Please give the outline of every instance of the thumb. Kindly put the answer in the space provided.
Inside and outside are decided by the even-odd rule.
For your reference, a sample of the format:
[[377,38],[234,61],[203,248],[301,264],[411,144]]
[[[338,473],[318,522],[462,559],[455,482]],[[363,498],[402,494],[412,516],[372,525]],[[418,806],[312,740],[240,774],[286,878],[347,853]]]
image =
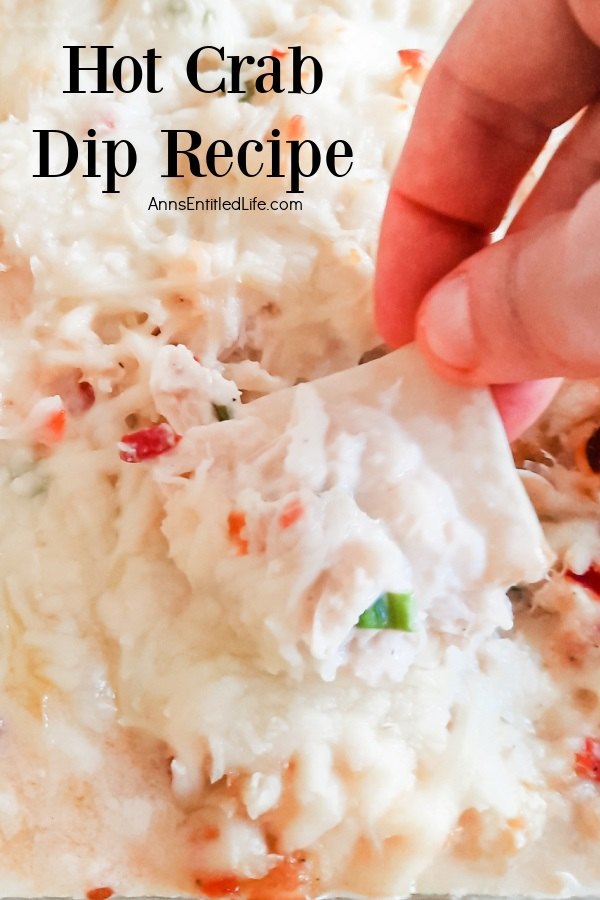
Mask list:
[[419,312],[417,324],[417,340],[431,364],[441,375],[463,384],[496,384],[559,376],[579,378],[600,375],[600,253],[596,250],[600,226],[600,182],[587,191],[572,210],[545,218],[536,227],[513,233],[469,258],[427,294]]

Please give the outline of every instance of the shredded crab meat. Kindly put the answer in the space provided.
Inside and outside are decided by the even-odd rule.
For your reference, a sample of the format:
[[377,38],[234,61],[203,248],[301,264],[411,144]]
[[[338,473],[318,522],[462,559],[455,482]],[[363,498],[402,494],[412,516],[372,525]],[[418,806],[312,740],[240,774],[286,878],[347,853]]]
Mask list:
[[[373,327],[371,301],[378,233],[389,184],[430,61],[466,6],[461,0],[338,0],[146,3],[57,0],[39,5],[0,3],[0,230],[0,745],[0,893],[4,896],[231,896],[246,900],[306,900],[321,895],[594,895],[600,893],[598,743],[600,681],[599,381],[567,385],[548,414],[514,450],[551,554],[514,478],[504,438],[485,399],[425,403],[426,378],[406,394],[408,407],[400,417],[393,406],[414,369],[403,370],[400,384],[344,404],[345,388],[326,398],[310,382],[361,365],[365,379],[385,352]],[[336,180],[323,169],[306,181],[301,210],[183,210],[150,202],[254,196],[268,204],[288,199],[282,178],[164,179],[162,128],[200,129],[206,147],[217,135],[234,147],[279,128],[285,141],[309,140],[324,148],[344,134],[355,152],[352,173]],[[260,66],[244,64],[243,95],[201,94],[185,82],[185,63],[200,41],[258,59],[273,52],[289,88],[294,45],[319,59],[326,77],[315,95],[262,94],[254,89]],[[112,198],[103,197],[101,179],[81,177],[84,158],[70,177],[32,180],[42,128],[83,136],[95,128],[101,165],[108,140],[130,138],[141,153],[138,169]],[[64,95],[65,45],[89,46],[93,41],[138,58],[155,46],[163,92]],[[385,596],[411,597],[412,630],[356,627],[364,613]],[[231,76],[217,53],[202,56],[206,79]],[[302,401],[287,418],[277,405],[293,385]],[[283,148],[281,166],[289,177],[290,148]],[[530,529],[515,538],[516,518]]]

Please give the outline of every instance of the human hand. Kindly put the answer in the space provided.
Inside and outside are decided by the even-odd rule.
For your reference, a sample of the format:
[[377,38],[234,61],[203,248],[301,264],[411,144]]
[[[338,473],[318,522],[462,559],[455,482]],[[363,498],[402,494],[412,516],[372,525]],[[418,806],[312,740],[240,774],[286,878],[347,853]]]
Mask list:
[[[432,367],[445,377],[465,385],[491,384],[510,438],[515,436],[539,415],[560,384],[557,376],[582,377],[600,376],[600,4],[597,0],[476,0],[429,73],[392,186],[381,232],[375,290],[377,323],[383,338],[394,347],[416,338]],[[520,182],[539,154],[552,129],[588,106],[555,154],[541,179],[521,208],[505,238],[487,247]]]

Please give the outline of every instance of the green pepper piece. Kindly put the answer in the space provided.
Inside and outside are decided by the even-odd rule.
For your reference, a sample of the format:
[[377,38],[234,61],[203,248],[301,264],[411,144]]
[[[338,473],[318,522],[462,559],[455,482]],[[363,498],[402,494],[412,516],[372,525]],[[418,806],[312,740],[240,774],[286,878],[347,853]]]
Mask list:
[[378,597],[376,601],[361,614],[356,625],[357,628],[380,630],[386,629],[410,632],[414,631],[414,601],[411,593],[400,593],[386,592]]
[[414,600],[412,594],[408,593],[386,593],[388,612],[389,628],[402,631],[411,632],[415,630],[414,623]]

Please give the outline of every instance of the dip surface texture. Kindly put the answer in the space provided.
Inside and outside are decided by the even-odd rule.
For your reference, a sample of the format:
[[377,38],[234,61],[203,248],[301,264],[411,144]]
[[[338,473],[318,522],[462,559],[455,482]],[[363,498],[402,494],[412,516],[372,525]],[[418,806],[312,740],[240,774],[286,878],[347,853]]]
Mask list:
[[[378,229],[391,177],[428,64],[417,48],[434,55],[466,4],[457,0],[196,0],[43,0],[24,3],[0,0],[0,894],[6,896],[190,895],[258,900],[301,900],[326,895],[403,896],[411,892],[589,894],[600,891],[600,722],[598,466],[592,457],[600,418],[600,389],[593,383],[567,387],[546,420],[517,447],[522,486],[487,393],[460,391],[433,378],[412,348],[355,368],[380,343],[372,325],[371,292]],[[302,181],[301,209],[285,209],[287,181],[266,175],[165,179],[165,129],[196,129],[204,142],[264,140],[277,128],[284,140],[349,141],[354,153],[352,172],[337,178],[325,167]],[[112,45],[111,60],[156,51],[157,93],[68,94],[68,45]],[[101,178],[87,177],[84,158],[67,177],[38,179],[40,129],[61,129],[81,144],[94,129],[101,172],[110,141],[131,140],[139,153],[137,169],[107,195]],[[211,45],[225,51],[201,54],[201,76],[216,84],[231,77],[232,56],[280,59],[283,93],[254,91],[258,64],[235,70],[246,90],[201,94],[185,76],[192,51]],[[314,95],[294,94],[294,45],[320,60],[324,82]],[[401,629],[356,628],[361,616],[386,594],[404,604]],[[260,198],[269,209],[201,209],[195,202]]]

